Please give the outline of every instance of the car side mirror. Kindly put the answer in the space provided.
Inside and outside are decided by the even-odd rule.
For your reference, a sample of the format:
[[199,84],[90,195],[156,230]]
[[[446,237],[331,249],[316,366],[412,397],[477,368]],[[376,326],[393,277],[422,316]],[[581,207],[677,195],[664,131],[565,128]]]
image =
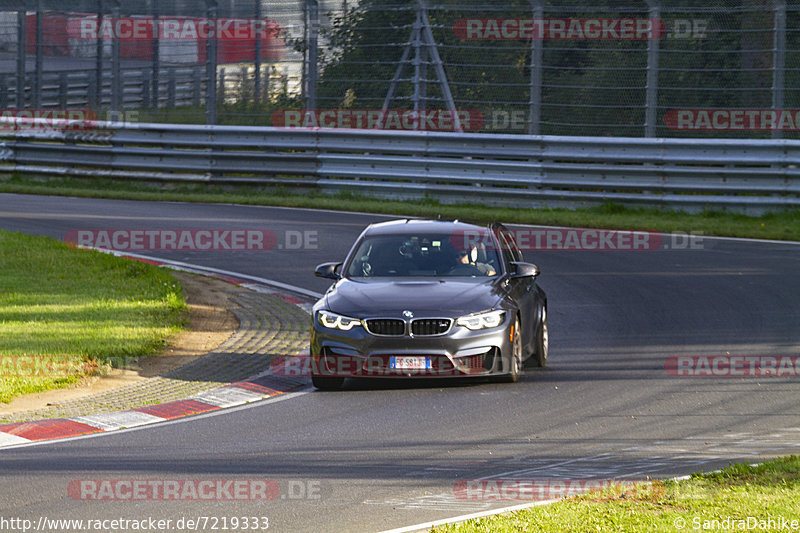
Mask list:
[[337,270],[342,266],[342,262],[330,262],[318,265],[315,270],[315,275],[319,277],[337,280],[341,278],[341,274]]
[[510,277],[513,278],[536,277],[541,273],[537,265],[531,263],[521,262],[511,262],[511,265],[515,267],[515,271],[511,273]]

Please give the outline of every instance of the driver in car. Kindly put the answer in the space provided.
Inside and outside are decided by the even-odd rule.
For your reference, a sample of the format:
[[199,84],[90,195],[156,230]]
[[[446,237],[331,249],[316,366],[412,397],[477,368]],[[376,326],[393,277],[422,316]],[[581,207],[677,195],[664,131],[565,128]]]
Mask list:
[[468,250],[461,250],[457,252],[456,259],[456,265],[451,269],[450,273],[456,275],[476,275],[493,276],[497,273],[491,265],[477,261],[478,255],[478,250],[474,245]]

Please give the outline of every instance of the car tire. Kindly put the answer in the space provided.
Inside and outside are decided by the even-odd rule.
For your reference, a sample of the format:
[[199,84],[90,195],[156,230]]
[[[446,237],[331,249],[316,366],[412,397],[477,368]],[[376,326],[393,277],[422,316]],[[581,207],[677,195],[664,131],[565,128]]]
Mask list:
[[341,388],[344,382],[345,378],[341,377],[317,376],[312,376],[312,383],[314,387],[320,390],[337,390]]
[[514,324],[514,337],[512,343],[512,350],[511,367],[509,372],[501,377],[500,381],[508,383],[514,383],[518,382],[523,370],[522,338],[520,332],[520,322],[518,317]]
[[546,366],[549,349],[549,335],[547,323],[547,311],[546,307],[543,307],[541,324],[537,335],[536,346],[535,359],[537,367],[544,367]]

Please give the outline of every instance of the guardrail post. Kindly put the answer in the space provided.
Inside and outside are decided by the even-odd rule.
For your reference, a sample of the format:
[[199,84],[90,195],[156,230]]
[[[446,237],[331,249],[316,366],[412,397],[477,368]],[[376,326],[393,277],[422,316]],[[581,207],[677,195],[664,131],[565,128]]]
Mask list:
[[24,8],[17,12],[17,37],[16,92],[16,107],[19,109],[25,109],[26,65],[26,55],[27,37],[26,33],[27,19],[27,13]]
[[[543,36],[539,36],[533,35],[531,41],[530,87],[529,106],[528,134],[535,135],[540,135],[542,89],[543,81],[543,54],[544,40]],[[543,6],[543,0],[531,0],[532,12],[534,20],[543,18],[544,9]]]
[[[658,99],[658,83],[660,40],[653,35],[656,30],[655,26],[650,28],[651,34],[648,41],[647,54],[647,74],[645,104],[646,108],[645,113],[645,129],[644,133],[645,137],[656,137]],[[651,25],[656,21],[660,21],[661,13],[661,9],[660,0],[647,0],[649,17]]]
[[209,37],[206,43],[207,59],[206,64],[207,71],[206,78],[207,87],[206,102],[206,123],[210,125],[216,124],[217,120],[217,59],[218,42],[217,31],[218,5],[217,0],[206,0],[206,14],[210,22],[211,29]]
[[[773,110],[781,110],[784,106],[784,86],[785,64],[786,40],[786,4],[785,0],[774,0],[774,31],[772,104]],[[783,135],[782,129],[774,128],[771,134],[772,138],[781,138]]]

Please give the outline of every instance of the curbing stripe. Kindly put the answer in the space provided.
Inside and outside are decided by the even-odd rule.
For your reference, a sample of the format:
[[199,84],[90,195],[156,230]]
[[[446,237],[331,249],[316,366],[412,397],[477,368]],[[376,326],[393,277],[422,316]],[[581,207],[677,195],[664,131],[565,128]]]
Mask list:
[[44,420],[32,422],[24,422],[0,426],[0,432],[24,438],[28,440],[49,440],[82,435],[93,433],[103,432],[103,430],[93,426],[68,419],[56,419],[54,420]]
[[27,443],[31,442],[31,440],[21,437],[0,431],[0,447],[13,445]]
[[94,433],[101,433],[151,424],[244,404],[284,394],[305,385],[304,380],[288,379],[272,375],[261,375],[247,381],[236,382],[201,394],[189,399],[154,405],[121,412],[114,412],[63,419],[44,420],[0,425],[0,448],[22,444],[40,440],[52,440]]
[[130,427],[135,427],[161,421],[163,419],[151,415],[134,411],[124,411],[76,417],[68,419],[77,422],[95,427],[104,431],[112,431],[118,429]]
[[195,400],[180,400],[176,401],[134,409],[135,411],[155,416],[167,420],[210,411],[219,409],[218,407]]
[[245,390],[237,387],[223,387],[199,394],[191,398],[199,401],[222,408],[235,406],[262,399],[263,395]]

